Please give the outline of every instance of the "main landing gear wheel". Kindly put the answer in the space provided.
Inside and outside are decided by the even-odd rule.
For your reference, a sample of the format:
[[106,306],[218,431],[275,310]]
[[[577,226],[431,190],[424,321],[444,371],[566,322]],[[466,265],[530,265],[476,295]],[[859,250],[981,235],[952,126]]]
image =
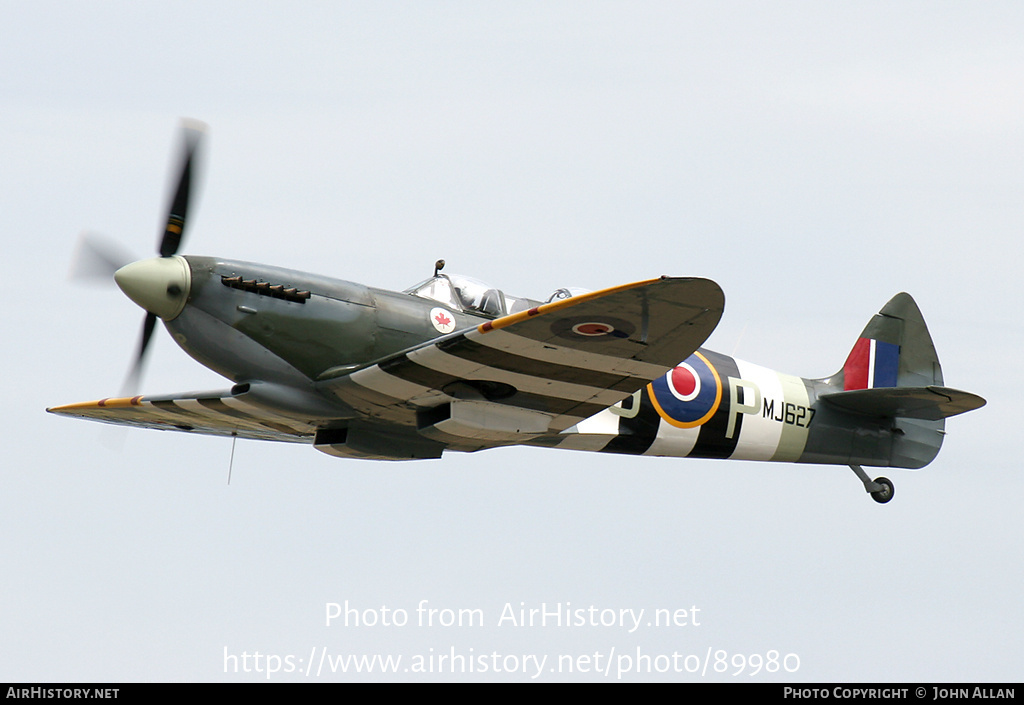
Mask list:
[[874,481],[877,485],[881,485],[881,489],[870,492],[872,498],[877,502],[881,504],[889,502],[894,497],[894,485],[888,478],[882,477],[877,477]]

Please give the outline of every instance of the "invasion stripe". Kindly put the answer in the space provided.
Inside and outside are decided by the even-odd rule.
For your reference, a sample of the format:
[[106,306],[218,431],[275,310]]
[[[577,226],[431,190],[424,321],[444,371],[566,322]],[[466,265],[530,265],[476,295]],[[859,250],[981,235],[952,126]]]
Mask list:
[[170,411],[174,413],[189,416],[191,415],[189,411],[181,408],[172,400],[156,400],[148,402],[162,411]]
[[643,386],[643,380],[620,373],[608,373],[536,359],[505,350],[499,350],[463,337],[440,341],[436,347],[451,355],[489,367],[555,381],[631,393]]
[[[738,415],[734,421],[735,425],[732,438],[726,437],[730,415],[736,413],[729,403],[722,403],[712,418],[702,425],[694,448],[687,457],[716,458],[729,458],[735,450],[742,431],[743,414]],[[723,386],[723,393],[728,393],[728,377],[740,378],[738,366],[732,357],[701,349],[701,353],[705,355],[717,371]]]
[[195,400],[199,405],[208,409],[215,414],[223,414],[255,424],[257,420],[247,413],[229,406],[220,398],[203,398]]
[[609,406],[617,402],[623,397],[624,393],[613,390],[583,386],[575,383],[555,381],[535,376],[488,367],[459,357],[435,350],[412,351],[408,356],[410,361],[433,370],[468,380],[482,380],[493,381],[511,385],[521,392],[533,393],[570,400],[596,403]]
[[[356,373],[340,384],[332,385],[332,392],[357,409],[361,400],[377,409],[371,409],[362,404],[364,410],[378,414],[387,409],[395,409],[406,404],[428,406],[435,400],[444,401],[448,396],[433,387],[397,376],[394,369],[385,371],[375,366]],[[603,408],[592,404],[576,404],[565,402],[559,406],[570,407],[560,414],[550,403],[537,400],[543,396],[523,393],[506,400],[496,400],[496,402],[556,414],[549,428],[556,431],[566,428],[594,414],[594,410]],[[394,392],[397,387],[411,392],[408,399]],[[394,422],[405,423],[406,418],[389,416]],[[424,372],[429,373],[429,369],[423,368]],[[406,362],[410,367],[415,363]],[[445,377],[450,380],[459,378]]]
[[300,435],[300,432],[290,426],[280,423],[272,421],[262,421],[261,425],[267,428],[291,435]]
[[140,409],[136,418],[138,423],[154,425],[160,427],[172,426],[180,430],[193,430],[197,422],[193,415],[181,414],[172,414],[160,409],[153,407]]
[[189,415],[187,411],[182,410],[175,406],[170,402],[156,402],[144,401],[133,409],[135,416],[144,421],[153,420],[176,426],[181,424]]
[[[173,412],[172,423],[177,422],[177,417],[182,416],[193,424],[210,426],[214,422],[218,422],[213,428],[224,428],[226,432],[233,425],[256,431],[267,429],[293,436],[309,435],[310,431],[302,431],[284,423],[266,418],[266,416],[280,417],[267,410],[264,416],[255,415],[230,407],[219,398],[205,398],[203,399],[161,399],[145,402],[163,412]],[[245,422],[241,425],[236,421],[232,423],[222,417],[225,416]],[[217,403],[223,408],[214,408]],[[193,405],[200,407],[195,409]]]
[[[358,383],[350,378],[333,381],[327,390],[356,411],[371,418],[376,422],[411,426],[415,425],[415,407],[420,399],[428,401],[431,394],[441,401],[446,397],[440,392],[432,390],[424,390],[424,394],[414,399],[407,399],[383,393],[372,384],[379,386],[387,382],[392,382],[408,387],[416,386],[383,372],[376,368],[371,368]],[[431,406],[430,402],[422,406]]]
[[[770,460],[774,461],[793,462],[797,461],[803,453],[809,434],[809,428],[798,426],[794,424],[783,424],[780,438],[777,450]],[[810,396],[808,385],[803,379],[794,376],[778,373],[785,400],[793,400],[796,404],[806,407],[810,407]]]
[[649,391],[645,390],[640,396],[640,405],[636,414],[630,417],[623,415],[619,417],[618,434],[614,437],[602,448],[601,452],[635,455],[641,455],[650,449],[657,436],[659,425],[662,421],[649,396]]
[[[385,396],[396,401],[403,401],[417,397],[432,391],[430,388],[410,382],[390,374],[381,374],[389,372],[378,365],[354,372],[347,379],[359,386]],[[395,402],[387,402],[380,405],[390,405]]]
[[586,351],[556,344],[548,344],[507,331],[498,330],[483,336],[475,331],[470,331],[465,334],[466,340],[524,357],[571,367],[616,375],[630,376],[648,382],[664,374],[671,368],[644,362]]
[[241,413],[249,413],[263,426],[279,430],[283,428],[290,429],[293,434],[309,434],[313,432],[315,425],[287,415],[273,412],[258,405],[231,396],[222,398],[222,402],[227,406]]
[[[223,427],[233,425],[222,417],[218,417],[218,412],[214,411],[197,399],[177,399],[173,400],[160,400],[152,402],[153,405],[165,410],[172,409],[176,412],[185,416],[194,423],[207,425],[214,421],[219,421],[218,426]],[[245,412],[229,407],[218,399],[225,408],[231,410],[224,413],[234,419],[242,419],[247,421],[246,426],[255,431],[269,429],[292,436],[302,436],[303,432],[291,426],[266,417],[282,418],[267,409],[264,417],[252,415],[245,417]],[[197,404],[201,409],[189,408],[192,404]]]
[[[496,403],[525,408],[558,415],[570,414],[582,419],[603,411],[608,406],[521,391],[509,398],[492,400]],[[411,361],[408,356],[404,354],[380,363],[380,369],[402,379],[435,390],[442,389],[452,383],[465,381],[464,377],[433,370]]]
[[226,429],[248,429],[259,428],[259,424],[253,419],[244,419],[231,412],[227,405],[222,405],[224,409],[216,410],[210,408],[199,399],[184,399],[175,401],[177,405],[187,410],[202,423],[213,424]]
[[[284,427],[290,435],[298,437],[311,435],[315,428],[309,424],[288,419],[291,424],[300,423],[301,427],[296,427],[271,421],[255,413],[251,413],[229,405],[219,398],[204,398],[192,400],[178,400],[179,405],[188,404],[189,408],[193,404],[198,405],[201,409],[196,409],[195,413],[212,418],[220,418],[221,423],[225,423],[224,416],[239,420],[238,427],[259,430],[267,428],[279,431]],[[272,413],[261,409],[261,413]],[[275,418],[286,418],[276,414]],[[235,403],[243,404],[234,399]]]
[[398,395],[384,392],[380,389],[389,378],[405,386],[411,386],[403,380],[388,376],[378,370],[374,370],[375,374],[365,375],[359,381],[348,379],[331,386],[332,393],[354,409],[373,416],[378,409],[384,409],[404,404],[406,400]]

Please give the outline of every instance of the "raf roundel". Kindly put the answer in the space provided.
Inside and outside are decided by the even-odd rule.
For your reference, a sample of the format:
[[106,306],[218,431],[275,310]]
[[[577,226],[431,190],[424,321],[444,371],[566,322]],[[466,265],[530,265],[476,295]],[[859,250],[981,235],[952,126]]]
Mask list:
[[600,343],[622,339],[627,339],[634,332],[635,326],[628,321],[614,317],[600,315],[583,317],[579,316],[559,319],[551,323],[551,331],[560,338],[575,341],[584,341]]
[[453,314],[444,308],[436,307],[431,309],[429,314],[430,320],[434,328],[439,332],[443,334],[447,334],[453,332],[456,328],[456,322]]
[[695,352],[691,357],[648,385],[648,393],[657,412],[667,423],[679,428],[691,428],[703,425],[713,417],[720,405],[722,397],[722,384],[717,370],[701,353]]

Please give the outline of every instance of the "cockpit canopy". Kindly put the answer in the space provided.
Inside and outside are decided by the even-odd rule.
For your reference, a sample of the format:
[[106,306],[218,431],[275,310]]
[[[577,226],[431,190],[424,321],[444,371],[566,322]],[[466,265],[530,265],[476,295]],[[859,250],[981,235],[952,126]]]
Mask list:
[[472,278],[459,275],[438,274],[410,289],[405,292],[436,301],[448,307],[493,318],[499,317],[508,313],[504,295],[500,291]]
[[[432,300],[453,309],[492,318],[527,310],[540,305],[542,302],[526,298],[514,298],[474,278],[456,274],[449,275],[439,273],[405,291],[405,293]],[[587,292],[587,290],[574,288],[556,290],[548,300],[548,302]]]

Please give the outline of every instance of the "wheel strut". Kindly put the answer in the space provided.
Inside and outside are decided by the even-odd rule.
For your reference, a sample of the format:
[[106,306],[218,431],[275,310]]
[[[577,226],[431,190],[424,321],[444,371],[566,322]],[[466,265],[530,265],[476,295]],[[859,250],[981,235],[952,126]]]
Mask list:
[[850,464],[849,466],[862,482],[866,490],[876,502],[885,504],[890,501],[894,494],[894,484],[887,478],[881,476],[872,481],[860,465]]

